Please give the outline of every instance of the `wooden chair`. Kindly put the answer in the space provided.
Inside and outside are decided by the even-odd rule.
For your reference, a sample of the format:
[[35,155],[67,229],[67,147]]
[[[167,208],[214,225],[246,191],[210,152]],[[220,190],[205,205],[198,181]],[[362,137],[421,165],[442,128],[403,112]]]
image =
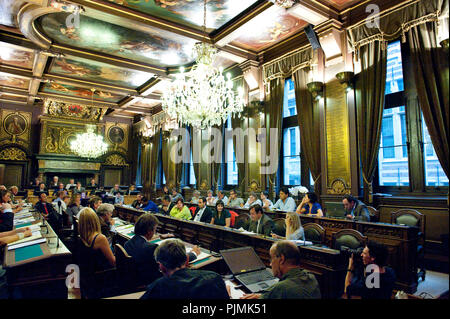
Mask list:
[[286,230],[285,219],[283,218],[277,218],[272,221],[274,222],[273,233],[275,233],[277,235],[285,237],[286,235]]
[[115,244],[114,248],[116,259],[116,266],[118,278],[120,283],[119,285],[120,289],[124,291],[123,293],[126,293],[141,290],[146,288],[143,286],[139,288],[139,282],[137,274],[137,269],[133,257],[129,255],[123,247],[119,244]]
[[325,242],[325,229],[320,225],[316,223],[308,223],[303,225],[304,231],[305,240],[313,242],[315,244],[324,244]]
[[235,219],[235,221],[234,228],[238,229],[241,228],[248,229],[250,219],[250,215],[247,213],[240,213]]
[[370,222],[379,222],[380,216],[380,212],[378,210],[371,206],[367,206],[367,208],[369,212],[370,218]]
[[351,249],[356,249],[365,247],[367,241],[367,237],[362,234],[358,231],[351,229],[343,229],[333,234],[332,245],[333,249],[341,250],[341,247],[347,247]]
[[418,235],[418,246],[417,250],[418,262],[418,269],[419,267],[418,277],[425,281],[426,270],[425,269],[425,248],[424,250],[425,242],[425,215],[415,210],[411,209],[402,209],[392,213],[391,216],[391,223],[393,224],[404,225],[412,227],[418,227],[419,230]]

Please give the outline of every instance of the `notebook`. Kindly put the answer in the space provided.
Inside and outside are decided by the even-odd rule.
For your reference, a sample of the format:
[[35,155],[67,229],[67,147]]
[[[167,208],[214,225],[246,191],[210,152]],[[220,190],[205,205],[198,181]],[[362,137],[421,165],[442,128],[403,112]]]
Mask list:
[[220,253],[236,279],[249,290],[253,293],[256,293],[265,290],[274,284],[279,281],[266,267],[254,250],[253,247],[241,247],[227,250],[221,250]]

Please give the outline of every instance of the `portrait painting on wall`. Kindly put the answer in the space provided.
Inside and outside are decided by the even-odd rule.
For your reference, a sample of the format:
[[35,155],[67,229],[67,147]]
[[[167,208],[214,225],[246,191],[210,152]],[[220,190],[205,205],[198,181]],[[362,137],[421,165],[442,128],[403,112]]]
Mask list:
[[117,144],[121,144],[124,140],[125,136],[125,132],[124,131],[121,127],[117,126],[113,126],[108,130],[108,134],[107,135],[109,140],[113,143]]
[[3,123],[5,132],[6,132],[11,135],[20,135],[24,133],[26,131],[27,125],[26,119],[21,115],[17,113],[12,113],[14,114],[10,114],[5,118]]

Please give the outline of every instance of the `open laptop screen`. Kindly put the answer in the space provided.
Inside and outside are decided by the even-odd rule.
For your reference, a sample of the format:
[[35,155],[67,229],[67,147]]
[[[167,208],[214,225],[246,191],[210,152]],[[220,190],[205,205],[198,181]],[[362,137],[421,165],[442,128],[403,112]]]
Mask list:
[[233,249],[221,250],[220,252],[231,271],[234,275],[255,270],[264,269],[265,265],[257,255],[252,247],[242,247]]

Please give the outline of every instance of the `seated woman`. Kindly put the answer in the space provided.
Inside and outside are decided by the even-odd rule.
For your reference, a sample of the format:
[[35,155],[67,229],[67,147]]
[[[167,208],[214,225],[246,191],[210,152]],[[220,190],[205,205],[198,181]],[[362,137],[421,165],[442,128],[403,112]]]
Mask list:
[[0,232],[4,232],[13,230],[14,224],[14,213],[11,204],[9,204],[10,198],[10,192],[5,189],[1,189],[0,192]]
[[319,217],[323,217],[323,212],[321,206],[318,202],[318,198],[316,194],[311,192],[309,192],[303,197],[302,201],[298,207],[297,208],[296,212],[299,214],[313,215]]
[[181,219],[189,220],[192,219],[192,216],[190,211],[188,207],[184,205],[184,201],[182,198],[178,198],[177,202],[176,200],[176,205],[172,208],[170,212],[170,216]]
[[84,268],[88,273],[105,270],[114,267],[116,263],[116,259],[111,249],[106,236],[101,233],[101,227],[99,218],[95,212],[90,208],[85,208],[81,210],[79,217],[78,230],[82,243],[80,246],[80,268]]
[[301,227],[301,222],[298,214],[293,212],[288,212],[286,215],[285,221],[286,229],[286,237],[283,237],[272,233],[272,237],[275,238],[290,240],[304,240],[304,230],[302,226]]
[[247,201],[243,207],[248,209],[252,206],[258,204],[262,206],[262,202],[258,199],[256,194],[252,192],[252,194],[251,192]]
[[198,204],[199,199],[201,194],[198,190],[196,190],[193,192],[193,196],[191,200],[191,203],[196,204]]
[[207,204],[208,206],[212,206],[214,205],[215,197],[213,195],[213,191],[211,190],[210,189],[207,193],[207,198],[206,196]]
[[224,203],[222,200],[218,200],[216,204],[216,210],[213,214],[213,216],[210,224],[222,226],[230,227],[231,219],[231,215],[228,210],[224,210]]
[[269,195],[268,191],[262,191],[260,195],[260,197],[262,204],[263,209],[268,210],[272,210],[273,204],[273,202],[269,199]]

